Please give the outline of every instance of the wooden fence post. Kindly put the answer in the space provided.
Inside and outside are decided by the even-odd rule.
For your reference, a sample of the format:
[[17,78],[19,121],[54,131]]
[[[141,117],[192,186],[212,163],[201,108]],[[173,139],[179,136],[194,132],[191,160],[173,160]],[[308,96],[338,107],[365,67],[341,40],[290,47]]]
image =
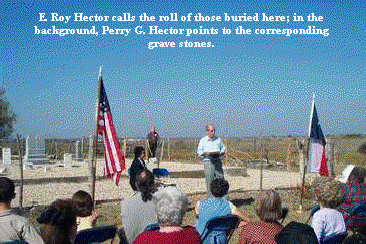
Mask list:
[[170,162],[171,161],[170,150],[170,136],[168,136],[168,143],[167,147],[168,161]]
[[226,147],[225,160],[225,165],[227,166],[228,165],[228,161],[229,149],[228,140],[225,136],[225,140],[224,138]]

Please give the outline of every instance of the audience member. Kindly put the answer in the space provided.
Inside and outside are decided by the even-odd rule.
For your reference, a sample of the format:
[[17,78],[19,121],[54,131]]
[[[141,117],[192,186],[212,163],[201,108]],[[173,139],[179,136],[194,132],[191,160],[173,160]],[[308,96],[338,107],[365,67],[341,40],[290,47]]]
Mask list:
[[312,222],[312,226],[319,242],[321,243],[330,237],[337,235],[344,234],[346,231],[346,227],[341,213],[335,209],[339,202],[341,197],[340,196],[341,184],[333,179],[322,177],[317,177],[312,184],[312,188],[314,192],[315,196],[317,200],[320,204],[320,210],[314,213]]
[[123,230],[122,228],[119,232],[121,243],[132,243],[136,236],[143,231],[148,225],[157,223],[157,219],[155,211],[155,207],[152,201],[153,194],[155,191],[155,187],[154,176],[148,169],[144,169],[138,173],[136,179],[136,184],[138,192],[134,195],[126,198],[122,201],[121,206],[121,212]]
[[194,227],[190,226],[181,227],[183,217],[188,207],[188,200],[187,196],[175,187],[170,186],[168,187],[162,188],[154,194],[153,199],[155,204],[158,223],[160,230],[154,230],[146,231],[138,235],[133,244],[191,244],[202,243],[201,237]]
[[69,244],[74,243],[76,235],[76,214],[75,214],[73,201],[70,199],[58,199],[51,204],[36,220],[41,224],[40,231],[45,244]]
[[94,210],[94,204],[91,195],[87,192],[80,190],[73,194],[72,198],[74,205],[75,212],[77,216],[77,231],[94,227],[99,216],[98,215]]
[[268,190],[262,194],[256,204],[255,210],[260,220],[255,222],[252,222],[244,226],[242,229],[238,243],[241,244],[276,244],[275,239],[275,234],[283,228],[283,227],[278,221],[281,217],[282,212],[280,195],[274,190]]
[[344,185],[341,191],[342,199],[342,203],[339,209],[342,213],[347,227],[352,227],[352,216],[350,219],[350,209],[363,201],[366,201],[366,188],[364,182],[364,169],[357,166],[353,168],[353,169],[348,178],[348,182]]
[[[235,214],[242,218],[247,223],[249,222],[249,218],[242,213],[229,201],[225,197],[229,189],[229,185],[228,181],[222,178],[217,178],[212,181],[210,188],[213,196],[207,199],[202,201],[198,201],[196,207],[196,218],[197,216],[196,229],[202,236],[207,222],[211,219],[215,217],[219,217],[224,216],[230,214]],[[225,233],[211,233],[213,234],[205,239],[205,243],[210,243],[213,238],[219,238],[223,240],[227,238]]]
[[145,155],[145,151],[144,147],[138,146],[134,148],[134,159],[129,170],[130,178],[130,184],[133,190],[136,191],[137,191],[136,182],[136,176],[138,172],[144,169],[146,169],[146,165],[143,159],[144,159]]
[[28,219],[15,213],[15,211],[10,208],[11,202],[15,197],[15,187],[14,182],[10,179],[6,177],[0,177],[0,243],[14,241],[18,240],[25,241],[30,244],[40,244],[44,243],[40,235],[28,220]]

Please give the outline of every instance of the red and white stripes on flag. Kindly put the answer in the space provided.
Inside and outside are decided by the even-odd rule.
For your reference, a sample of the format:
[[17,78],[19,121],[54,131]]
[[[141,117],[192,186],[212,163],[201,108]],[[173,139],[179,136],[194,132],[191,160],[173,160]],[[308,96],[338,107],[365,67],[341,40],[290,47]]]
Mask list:
[[125,168],[125,159],[120,149],[120,145],[116,134],[113,122],[112,115],[106,93],[104,87],[102,77],[100,77],[100,82],[101,82],[98,106],[98,134],[103,135],[104,147],[104,153],[105,159],[104,174],[112,178],[117,187],[120,180],[121,173]]
[[310,146],[309,144],[309,154],[310,172],[315,172],[322,176],[329,176],[329,173],[327,165],[326,154],[325,149],[326,141],[321,128],[317,114],[314,99],[313,100],[312,109],[309,128]]

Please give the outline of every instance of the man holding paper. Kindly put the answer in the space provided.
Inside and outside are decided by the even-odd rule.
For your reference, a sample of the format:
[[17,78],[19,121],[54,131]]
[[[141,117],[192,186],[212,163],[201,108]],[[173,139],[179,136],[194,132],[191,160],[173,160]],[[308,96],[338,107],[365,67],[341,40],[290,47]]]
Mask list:
[[198,146],[197,153],[203,160],[204,168],[204,172],[206,180],[206,185],[207,193],[208,197],[213,196],[210,189],[210,185],[214,178],[224,178],[224,174],[223,171],[221,158],[225,153],[226,149],[220,137],[215,136],[216,130],[214,124],[209,124],[205,127],[206,129],[206,136],[201,139]]

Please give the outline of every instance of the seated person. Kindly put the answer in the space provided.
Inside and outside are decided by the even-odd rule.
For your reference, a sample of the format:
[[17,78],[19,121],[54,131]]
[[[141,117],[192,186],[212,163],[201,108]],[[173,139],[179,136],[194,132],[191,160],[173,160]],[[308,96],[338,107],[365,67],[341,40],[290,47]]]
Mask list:
[[119,235],[122,243],[132,243],[136,236],[145,230],[148,225],[157,223],[157,219],[155,211],[155,207],[152,201],[153,194],[156,190],[155,188],[154,175],[148,169],[144,169],[137,173],[136,181],[136,185],[138,192],[132,196],[124,199],[121,203],[121,207],[122,227],[124,228],[119,231]]
[[255,210],[260,220],[259,221],[251,222],[243,227],[240,236],[238,243],[241,244],[276,244],[275,237],[276,233],[284,227],[277,221],[281,218],[282,213],[281,202],[280,196],[278,194],[275,190],[271,189],[272,190],[265,191],[260,197],[256,204]]
[[18,240],[25,241],[30,244],[40,244],[44,243],[40,235],[28,220],[28,219],[15,213],[10,207],[11,206],[11,202],[15,197],[15,187],[14,182],[10,179],[6,177],[0,177],[0,243],[14,241]]
[[36,220],[41,224],[40,231],[45,244],[69,244],[74,243],[76,235],[76,215],[74,211],[73,201],[70,199],[58,199],[51,204]]
[[94,227],[99,216],[98,215],[94,210],[94,204],[91,195],[84,191],[80,190],[73,194],[72,199],[74,206],[75,212],[77,216],[77,231],[78,231]]
[[320,204],[320,210],[314,213],[312,222],[312,226],[319,242],[322,242],[330,237],[341,234],[345,234],[346,230],[346,227],[341,213],[334,208],[339,204],[340,198],[340,194],[341,184],[333,179],[323,177],[319,177],[314,180],[312,187],[317,200]]
[[[196,225],[196,229],[202,236],[207,222],[211,219],[215,217],[219,217],[224,216],[229,214],[233,214],[237,215],[247,222],[249,222],[249,218],[242,213],[229,201],[224,197],[228,192],[229,188],[229,184],[227,180],[221,178],[217,178],[212,181],[210,187],[213,196],[207,199],[202,201],[198,201],[196,207],[196,214],[197,220]],[[226,235],[220,235],[220,233],[213,233],[212,235],[218,234],[218,236],[212,238],[225,238],[226,240]],[[206,239],[209,244],[211,237],[207,237]]]
[[187,196],[175,187],[169,186],[168,187],[162,188],[154,194],[153,199],[156,209],[157,218],[160,229],[158,230],[150,230],[139,234],[133,243],[136,244],[147,244],[151,243],[158,244],[195,244],[202,243],[201,237],[194,227],[190,226],[181,227],[183,217],[189,204]]
[[142,170],[147,168],[145,163],[143,159],[144,159],[145,155],[145,151],[144,147],[138,146],[134,148],[134,154],[135,156],[133,161],[129,170],[130,178],[130,184],[133,190],[137,192],[137,188],[135,183],[136,181],[136,176],[138,172]]
[[343,187],[341,191],[342,203],[340,207],[338,208],[341,212],[345,221],[347,227],[352,227],[352,218],[350,218],[350,209],[360,203],[366,201],[366,188],[364,182],[364,169],[358,166],[356,166],[349,175],[347,183]]

